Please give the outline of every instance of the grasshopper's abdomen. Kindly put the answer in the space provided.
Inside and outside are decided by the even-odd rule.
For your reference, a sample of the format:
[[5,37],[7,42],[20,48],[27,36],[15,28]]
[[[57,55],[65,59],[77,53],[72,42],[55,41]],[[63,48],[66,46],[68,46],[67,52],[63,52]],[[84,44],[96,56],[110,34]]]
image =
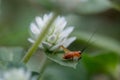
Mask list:
[[75,60],[79,60],[81,57],[81,52],[79,51],[70,51],[72,52],[65,53],[63,57],[64,59],[68,59],[69,60],[70,59]]

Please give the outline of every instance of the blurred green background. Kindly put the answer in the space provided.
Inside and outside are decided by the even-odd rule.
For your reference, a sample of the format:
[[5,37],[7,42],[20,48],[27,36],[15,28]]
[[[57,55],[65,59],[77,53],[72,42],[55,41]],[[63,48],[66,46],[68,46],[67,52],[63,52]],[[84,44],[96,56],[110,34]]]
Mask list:
[[[12,50],[11,52],[15,53],[14,49],[18,50],[17,54],[18,53],[20,52],[24,53],[29,49],[31,44],[27,40],[29,36],[29,27],[30,23],[34,20],[35,16],[40,16],[46,13],[48,13],[52,11],[57,11],[60,15],[65,16],[68,22],[67,26],[71,26],[69,25],[75,26],[75,29],[72,35],[77,36],[77,40],[69,47],[69,49],[74,50],[81,50],[86,44],[88,40],[94,31],[97,29],[92,39],[91,39],[89,48],[86,50],[78,64],[76,69],[74,69],[67,67],[62,66],[55,63],[51,61],[44,74],[43,79],[46,80],[120,80],[120,27],[120,1],[118,0],[0,0],[0,46],[1,46],[0,50],[0,54],[7,53],[7,51]],[[38,54],[37,54],[33,56],[35,57],[34,62],[37,62],[31,65],[35,67],[38,67],[33,71],[37,71],[37,70],[39,66],[38,63],[40,63],[39,59]],[[33,58],[32,60],[31,58],[31,63],[32,63]],[[36,55],[37,55],[37,59],[36,60]],[[10,61],[10,59],[7,60]]]

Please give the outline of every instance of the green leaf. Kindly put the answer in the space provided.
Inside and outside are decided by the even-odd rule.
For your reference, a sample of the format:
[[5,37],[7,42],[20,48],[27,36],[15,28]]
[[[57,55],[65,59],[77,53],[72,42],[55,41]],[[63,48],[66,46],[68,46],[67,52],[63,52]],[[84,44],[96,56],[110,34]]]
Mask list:
[[43,80],[79,80],[77,79],[82,80],[88,80],[86,79],[87,77],[87,73],[83,65],[80,63],[76,69],[68,68],[69,67],[60,66],[56,64],[52,63],[53,64],[50,64],[48,68],[47,67],[47,71],[46,69],[43,76]]
[[78,61],[70,60],[65,60],[61,57],[65,54],[64,53],[62,54],[58,54],[56,53],[55,55],[51,55],[50,53],[46,55],[48,56],[48,58],[53,61],[63,66],[71,67],[75,69],[78,63]]
[[0,47],[0,61],[1,61],[5,62],[3,61],[8,62],[20,62],[24,54],[22,53],[24,53],[22,48],[20,47]]
[[114,71],[116,67],[119,63],[119,59],[120,57],[116,54],[112,52],[108,52],[106,53],[101,53],[94,55],[90,55],[84,54],[82,60],[84,64],[90,73],[101,72],[108,72],[112,73],[112,71]]
[[59,53],[53,54],[51,53],[53,52],[45,53],[41,50],[39,51],[37,51],[31,58],[27,64],[27,67],[32,71],[39,72],[40,69],[44,58],[46,56],[52,61],[57,63],[63,66],[72,67],[72,68],[76,68],[76,66],[78,63],[78,61],[62,60],[64,59],[62,59],[63,53]]
[[97,55],[93,58],[98,61],[98,62],[103,64],[104,65],[114,66],[113,67],[118,63],[119,57],[119,56],[112,52],[108,52],[110,53],[102,53],[98,55]]
[[103,71],[104,70],[102,65],[92,58],[90,55],[84,54],[82,57],[82,61],[86,68],[89,73],[94,73],[99,71]]
[[116,54],[112,52],[106,52],[108,53],[103,52],[105,53],[100,53],[100,54],[95,56],[94,59],[95,60],[99,63],[104,66],[104,67],[107,71],[113,73],[111,72],[115,71],[116,67],[119,63],[119,60],[120,56],[119,56]]

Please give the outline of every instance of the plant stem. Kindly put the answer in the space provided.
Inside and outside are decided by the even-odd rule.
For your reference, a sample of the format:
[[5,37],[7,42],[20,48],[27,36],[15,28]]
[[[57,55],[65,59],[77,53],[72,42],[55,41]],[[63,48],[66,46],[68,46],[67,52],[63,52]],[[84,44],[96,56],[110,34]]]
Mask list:
[[44,28],[40,34],[39,35],[37,40],[36,41],[28,51],[22,60],[22,62],[24,62],[26,64],[34,53],[35,53],[36,50],[41,43],[44,37],[47,33],[50,27],[56,18],[57,17],[57,13],[53,13],[53,15],[51,19],[49,21],[44,27]]
[[48,60],[49,59],[45,56],[43,61],[41,65],[40,72],[39,70],[39,75],[37,80],[41,80],[42,75],[47,66]]

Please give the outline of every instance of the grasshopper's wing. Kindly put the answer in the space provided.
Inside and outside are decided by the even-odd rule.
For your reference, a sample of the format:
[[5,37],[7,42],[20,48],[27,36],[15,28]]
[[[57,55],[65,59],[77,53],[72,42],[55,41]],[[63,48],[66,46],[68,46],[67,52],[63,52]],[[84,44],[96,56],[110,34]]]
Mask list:
[[65,53],[72,52],[66,48],[62,45],[60,46],[64,51]]

